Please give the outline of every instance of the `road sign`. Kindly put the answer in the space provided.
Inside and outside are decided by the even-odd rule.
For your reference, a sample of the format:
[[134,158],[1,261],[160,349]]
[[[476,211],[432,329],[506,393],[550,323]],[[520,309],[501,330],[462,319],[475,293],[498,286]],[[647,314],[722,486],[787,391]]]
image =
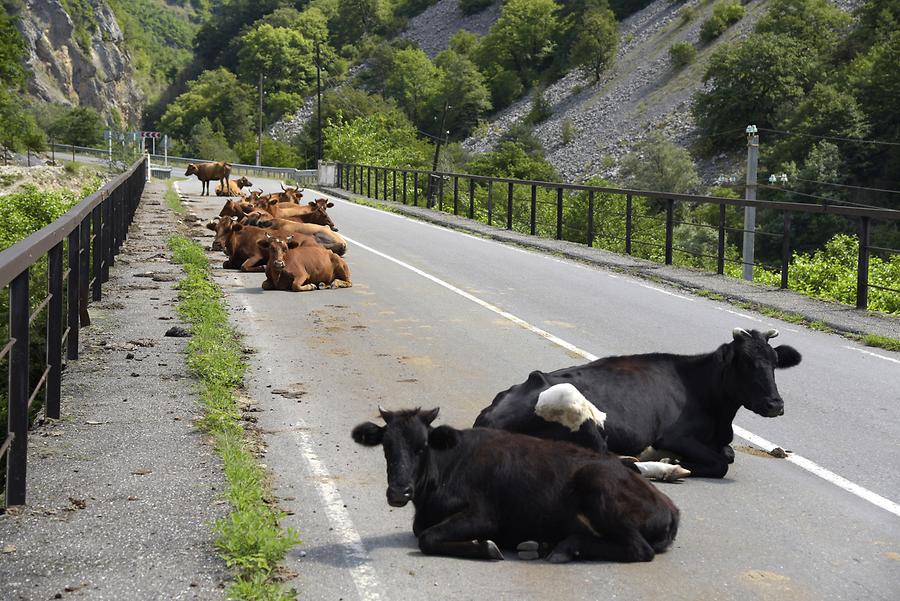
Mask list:
[[151,131],[142,131],[141,133],[141,137],[144,138],[148,138],[157,139],[162,137],[162,136],[161,132]]

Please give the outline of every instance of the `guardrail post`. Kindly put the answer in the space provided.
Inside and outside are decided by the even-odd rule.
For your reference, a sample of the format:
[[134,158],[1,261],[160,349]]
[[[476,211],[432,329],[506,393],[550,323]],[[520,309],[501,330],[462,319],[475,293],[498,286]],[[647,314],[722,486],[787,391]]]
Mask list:
[[860,222],[859,245],[858,261],[857,296],[856,308],[860,309],[867,309],[868,304],[869,254],[869,235],[870,217],[861,217]]
[[397,202],[397,170],[392,168],[392,198],[393,202]]
[[563,190],[560,186],[557,189],[556,210],[557,208],[556,223],[556,239],[561,241],[562,237],[562,225],[563,203]]
[[632,197],[631,193],[626,193],[626,208],[625,253],[630,256],[632,252],[632,231],[633,227],[632,220]]
[[781,280],[781,289],[788,289],[788,273],[791,256],[791,223],[792,217],[790,213],[784,211],[783,216],[783,230],[782,253]]
[[674,199],[666,199],[666,237],[665,260],[666,265],[672,265],[673,238],[674,218]]
[[383,171],[384,179],[383,184],[383,196],[385,201],[389,200],[388,195],[388,168],[384,168]]
[[80,225],[81,238],[79,259],[80,263],[79,270],[79,292],[81,324],[82,327],[90,325],[90,318],[88,312],[88,307],[90,288],[89,284],[90,276],[90,236],[91,234],[89,216],[85,216]]
[[726,206],[720,203],[719,208],[718,237],[717,258],[717,272],[720,276],[724,274],[725,251],[726,215]]
[[67,239],[68,245],[67,254],[68,262],[67,295],[67,324],[68,328],[67,343],[67,359],[78,360],[79,334],[79,296],[78,292],[79,284],[79,239],[80,235],[79,228],[75,227],[68,235]]
[[587,244],[589,247],[593,247],[594,233],[594,220],[595,216],[594,195],[594,191],[590,189],[588,197],[588,212],[587,235]]
[[[366,190],[366,196],[371,199],[371,173],[372,169],[369,165],[366,169],[366,179],[367,183]],[[377,187],[377,181],[376,184]]]
[[105,198],[101,204],[102,208],[103,252],[104,260],[102,270],[102,280],[104,283],[109,281],[109,271],[113,261],[113,249],[111,224],[112,208],[117,191],[115,191]]
[[26,499],[28,408],[29,314],[29,269],[26,269],[10,282],[10,292],[9,337],[15,340],[9,354],[8,407],[8,432],[14,436],[10,446],[7,458],[6,506],[23,505]]
[[444,177],[442,174],[439,178],[439,183],[438,187],[439,195],[439,210],[443,211],[444,189]]
[[101,215],[102,204],[98,204],[92,211],[91,215],[92,219],[93,242],[91,255],[92,261],[92,273],[94,281],[92,288],[92,300],[96,301],[100,301],[102,297],[102,268],[103,250],[102,241],[103,243]]
[[492,226],[493,208],[492,190],[493,188],[493,180],[488,180],[487,206],[487,217],[488,225]]
[[530,217],[530,231],[531,235],[536,235],[536,195],[537,187],[534,183],[531,186],[531,194]]
[[513,182],[508,182],[507,199],[507,219],[506,230],[512,230],[513,220]]
[[474,178],[469,178],[469,203],[468,218],[473,220],[474,216],[475,187]]
[[417,170],[414,174],[414,187],[413,194],[414,206],[418,207],[418,186],[419,188],[418,179],[418,174]]
[[459,188],[459,184],[458,177],[454,175],[453,182],[454,180],[453,187],[453,209],[454,215],[458,215],[458,204]]
[[63,244],[61,241],[48,252],[48,292],[50,296],[48,307],[46,334],[47,338],[46,359],[49,370],[48,374],[46,394],[46,417],[59,420],[60,414],[61,380],[63,299]]
[[379,171],[377,167],[375,169],[375,194],[374,198],[376,199],[378,198],[379,180]]
[[408,175],[406,171],[403,171],[403,182],[402,201],[405,206],[407,203],[407,175]]

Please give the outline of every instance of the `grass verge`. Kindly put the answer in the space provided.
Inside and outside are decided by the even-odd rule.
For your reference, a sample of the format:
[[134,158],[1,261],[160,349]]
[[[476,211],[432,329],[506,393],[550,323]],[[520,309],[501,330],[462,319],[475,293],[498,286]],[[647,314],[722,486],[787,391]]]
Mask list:
[[182,215],[186,213],[186,209],[183,205],[177,192],[174,188],[174,184],[170,181],[168,184],[167,190],[165,194],[165,203],[168,208],[177,214]]
[[296,531],[279,527],[279,522],[285,515],[269,501],[266,474],[248,448],[245,431],[240,423],[241,414],[237,404],[236,390],[242,383],[246,367],[241,355],[238,336],[229,323],[220,288],[212,281],[206,257],[200,245],[180,235],[175,235],[168,239],[174,261],[184,267],[187,275],[178,283],[179,295],[178,312],[191,326],[193,332],[186,351],[188,365],[199,380],[199,394],[205,412],[198,426],[213,438],[215,449],[222,458],[228,485],[226,496],[233,509],[229,515],[215,522],[216,545],[227,565],[233,569],[235,578],[228,591],[229,599],[277,601],[293,599],[295,595],[284,590],[273,578],[276,565],[299,540]]

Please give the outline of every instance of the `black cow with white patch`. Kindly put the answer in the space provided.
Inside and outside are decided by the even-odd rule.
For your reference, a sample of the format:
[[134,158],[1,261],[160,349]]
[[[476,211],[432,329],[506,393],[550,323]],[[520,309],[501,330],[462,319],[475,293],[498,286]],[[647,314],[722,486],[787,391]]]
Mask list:
[[448,426],[431,427],[439,410],[423,411],[419,409],[392,412],[378,408],[386,426],[368,422],[360,424],[351,433],[357,443],[368,446],[383,445],[387,466],[387,499],[390,506],[401,507],[412,501],[415,507],[413,530],[423,553],[478,559],[503,559],[500,548],[537,548],[537,540],[553,549],[546,559],[557,564],[579,558],[628,562],[648,561],[671,545],[678,528],[679,512],[671,500],[614,456],[566,442],[533,437],[500,430],[481,428],[458,430]]
[[[790,346],[771,347],[768,341],[779,333],[773,330],[764,333],[736,328],[733,332],[733,340],[710,353],[691,356],[659,353],[602,358],[587,364],[546,373],[534,370],[526,381],[498,394],[476,419],[474,426],[499,429],[571,441],[594,448],[608,449],[622,455],[639,455],[650,446],[675,454],[693,476],[723,478],[734,457],[730,444],[733,438],[732,421],[741,406],[767,418],[784,414],[784,403],[775,384],[774,369],[796,366],[801,360],[801,354]],[[549,424],[534,412],[539,395],[551,386],[569,382],[606,416],[602,429],[605,438],[586,436],[584,429],[574,433],[558,423]]]

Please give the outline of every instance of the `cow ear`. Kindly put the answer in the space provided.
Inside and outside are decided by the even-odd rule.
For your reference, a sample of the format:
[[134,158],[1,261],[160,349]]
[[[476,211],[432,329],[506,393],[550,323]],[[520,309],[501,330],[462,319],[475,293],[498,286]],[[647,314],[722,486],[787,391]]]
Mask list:
[[331,208],[335,205],[334,204],[333,202],[329,202],[326,204],[326,208]]
[[211,221],[206,224],[207,229],[209,229],[213,231],[216,231],[217,227],[217,222],[215,221]]
[[777,368],[787,368],[795,366],[801,362],[802,356],[797,350],[790,346],[782,345],[774,349],[778,358]]
[[442,425],[429,432],[428,441],[428,446],[433,449],[438,450],[448,450],[458,445],[460,438],[460,432],[448,425]]
[[270,244],[269,238],[265,238],[263,239],[259,239],[257,242],[258,246],[262,248],[269,248]]
[[277,199],[269,199],[267,204],[271,206],[277,204]]
[[419,411],[418,416],[421,421],[426,425],[430,425],[437,417],[439,412],[439,408],[435,408],[431,410]]
[[356,426],[352,431],[352,439],[359,444],[366,446],[376,446],[381,445],[386,427],[381,427],[371,422],[366,422]]
[[318,205],[317,204],[315,201],[310,201],[309,200],[308,205],[314,208]]
[[298,247],[301,245],[295,240],[289,240],[287,245],[289,249],[293,249]]
[[241,231],[242,227],[244,226],[240,223],[234,223],[232,226],[231,230],[232,232],[236,232]]

